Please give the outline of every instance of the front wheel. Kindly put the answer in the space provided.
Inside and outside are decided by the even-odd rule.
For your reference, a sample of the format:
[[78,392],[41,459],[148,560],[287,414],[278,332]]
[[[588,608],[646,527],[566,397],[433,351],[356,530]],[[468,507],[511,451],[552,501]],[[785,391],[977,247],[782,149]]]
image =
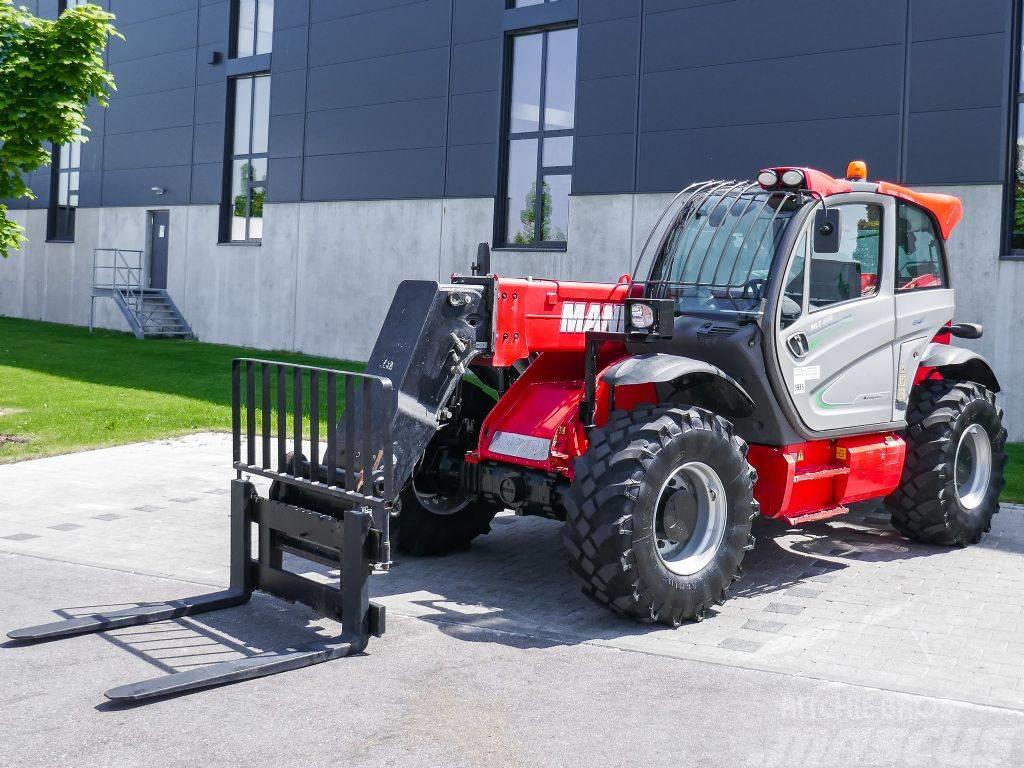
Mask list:
[[756,474],[746,460],[747,445],[733,433],[732,424],[702,409],[643,405],[632,412],[615,412],[606,426],[593,430],[589,450],[575,464],[575,478],[566,497],[567,516],[563,537],[572,568],[583,581],[585,594],[617,612],[642,620],[677,626],[685,620],[701,620],[710,606],[723,602],[732,583],[738,578],[745,551],[752,547],[751,524],[759,509],[752,492]]

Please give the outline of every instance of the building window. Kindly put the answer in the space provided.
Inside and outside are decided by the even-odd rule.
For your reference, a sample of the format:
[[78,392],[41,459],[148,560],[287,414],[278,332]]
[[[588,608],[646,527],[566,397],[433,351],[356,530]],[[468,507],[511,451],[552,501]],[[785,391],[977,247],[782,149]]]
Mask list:
[[48,211],[48,240],[74,242],[76,212],[79,202],[79,190],[81,143],[78,139],[54,148],[52,157],[50,201]]
[[1017,20],[1017,54],[1014,60],[1017,67],[1015,97],[1016,113],[1015,117],[1016,137],[1015,147],[1010,150],[1012,165],[1010,172],[1012,183],[1008,185],[1008,221],[1007,225],[1010,253],[1019,256],[1024,256],[1024,71],[1024,56],[1021,49],[1024,44],[1024,30],[1022,26],[1024,15],[1019,3],[1015,3]]
[[555,1],[556,0],[508,0],[507,8],[521,8]]
[[567,242],[569,199],[572,176],[576,79],[577,30],[572,27],[517,36],[513,39],[506,113],[507,141],[502,180],[503,193],[499,207],[500,241],[507,246],[542,247],[557,247]]
[[272,49],[274,0],[238,0],[235,4],[235,34],[234,55],[238,58],[270,53]]
[[257,75],[237,78],[232,81],[233,101],[233,133],[229,160],[230,176],[227,186],[228,198],[225,207],[225,230],[223,239],[232,242],[250,242],[262,240],[263,212],[267,186],[267,163],[270,81],[270,75]]

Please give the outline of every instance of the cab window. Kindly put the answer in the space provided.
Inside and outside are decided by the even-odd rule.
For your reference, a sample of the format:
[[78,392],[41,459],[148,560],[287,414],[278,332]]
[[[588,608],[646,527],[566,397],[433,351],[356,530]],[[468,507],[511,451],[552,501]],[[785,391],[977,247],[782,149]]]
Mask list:
[[879,287],[881,256],[882,207],[874,204],[851,203],[835,206],[841,210],[841,226],[839,252],[820,254],[812,249],[810,272],[809,303],[812,310],[838,303],[877,294]]
[[798,242],[784,282],[780,311],[780,328],[787,328],[799,319],[803,312],[803,306],[807,242],[808,237],[805,232]]
[[913,205],[899,200],[897,222],[897,241],[896,290],[902,292],[932,288],[944,288],[948,286],[942,244],[932,219],[925,211]]

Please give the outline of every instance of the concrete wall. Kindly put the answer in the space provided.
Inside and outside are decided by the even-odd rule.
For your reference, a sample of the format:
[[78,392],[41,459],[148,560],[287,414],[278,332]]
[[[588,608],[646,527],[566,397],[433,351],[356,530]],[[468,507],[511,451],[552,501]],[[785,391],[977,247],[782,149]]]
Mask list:
[[[171,206],[168,290],[201,340],[267,349],[292,349],[346,359],[366,359],[399,281],[410,277],[445,281],[452,272],[468,272],[479,242],[490,241],[493,203],[489,198],[267,204],[263,245],[217,245],[218,206]],[[952,275],[957,292],[957,320],[983,322],[986,336],[975,342],[959,342],[978,350],[991,361],[1006,388],[1001,397],[1013,438],[1024,439],[1024,390],[1013,383],[1024,379],[1024,351],[1018,319],[1019,296],[1024,295],[1024,261],[999,260],[1002,190],[998,184],[933,188],[962,197],[966,215],[949,243]],[[75,244],[45,243],[45,211],[12,211],[14,220],[26,227],[30,245],[0,264],[0,314],[81,325],[88,324],[92,254],[94,247],[146,248],[147,208],[80,209]],[[492,269],[502,275],[609,281],[632,271],[647,236],[672,194],[577,196],[571,197],[569,243],[566,252],[495,250]],[[110,300],[97,301],[97,326],[127,331],[127,325]]]

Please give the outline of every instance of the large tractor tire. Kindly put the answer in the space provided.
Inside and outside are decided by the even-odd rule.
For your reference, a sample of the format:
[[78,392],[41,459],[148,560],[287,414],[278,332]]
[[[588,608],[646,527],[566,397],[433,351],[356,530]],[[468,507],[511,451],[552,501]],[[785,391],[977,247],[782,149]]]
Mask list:
[[461,388],[461,404],[458,416],[434,436],[412,478],[400,494],[396,517],[391,518],[391,539],[398,550],[415,555],[439,555],[467,549],[473,539],[490,531],[490,523],[500,508],[466,492],[461,487],[459,470],[465,453],[477,446],[480,426],[496,401],[477,386],[464,382]]
[[584,593],[622,615],[676,626],[687,620],[701,620],[710,607],[723,602],[731,585],[739,577],[744,553],[754,545],[750,526],[759,509],[752,492],[757,475],[746,459],[747,448],[728,422],[704,410],[662,406],[642,406],[631,412],[616,411],[605,426],[592,430],[589,451],[575,463],[575,478],[566,498],[567,516],[563,537],[572,568],[583,581]]
[[960,546],[976,543],[990,529],[993,515],[999,511],[999,497],[1004,485],[1006,431],[1002,424],[1002,410],[996,406],[994,393],[973,382],[942,380],[924,382],[914,389],[908,409],[907,453],[900,485],[885,501],[894,527],[909,538],[929,544]]

